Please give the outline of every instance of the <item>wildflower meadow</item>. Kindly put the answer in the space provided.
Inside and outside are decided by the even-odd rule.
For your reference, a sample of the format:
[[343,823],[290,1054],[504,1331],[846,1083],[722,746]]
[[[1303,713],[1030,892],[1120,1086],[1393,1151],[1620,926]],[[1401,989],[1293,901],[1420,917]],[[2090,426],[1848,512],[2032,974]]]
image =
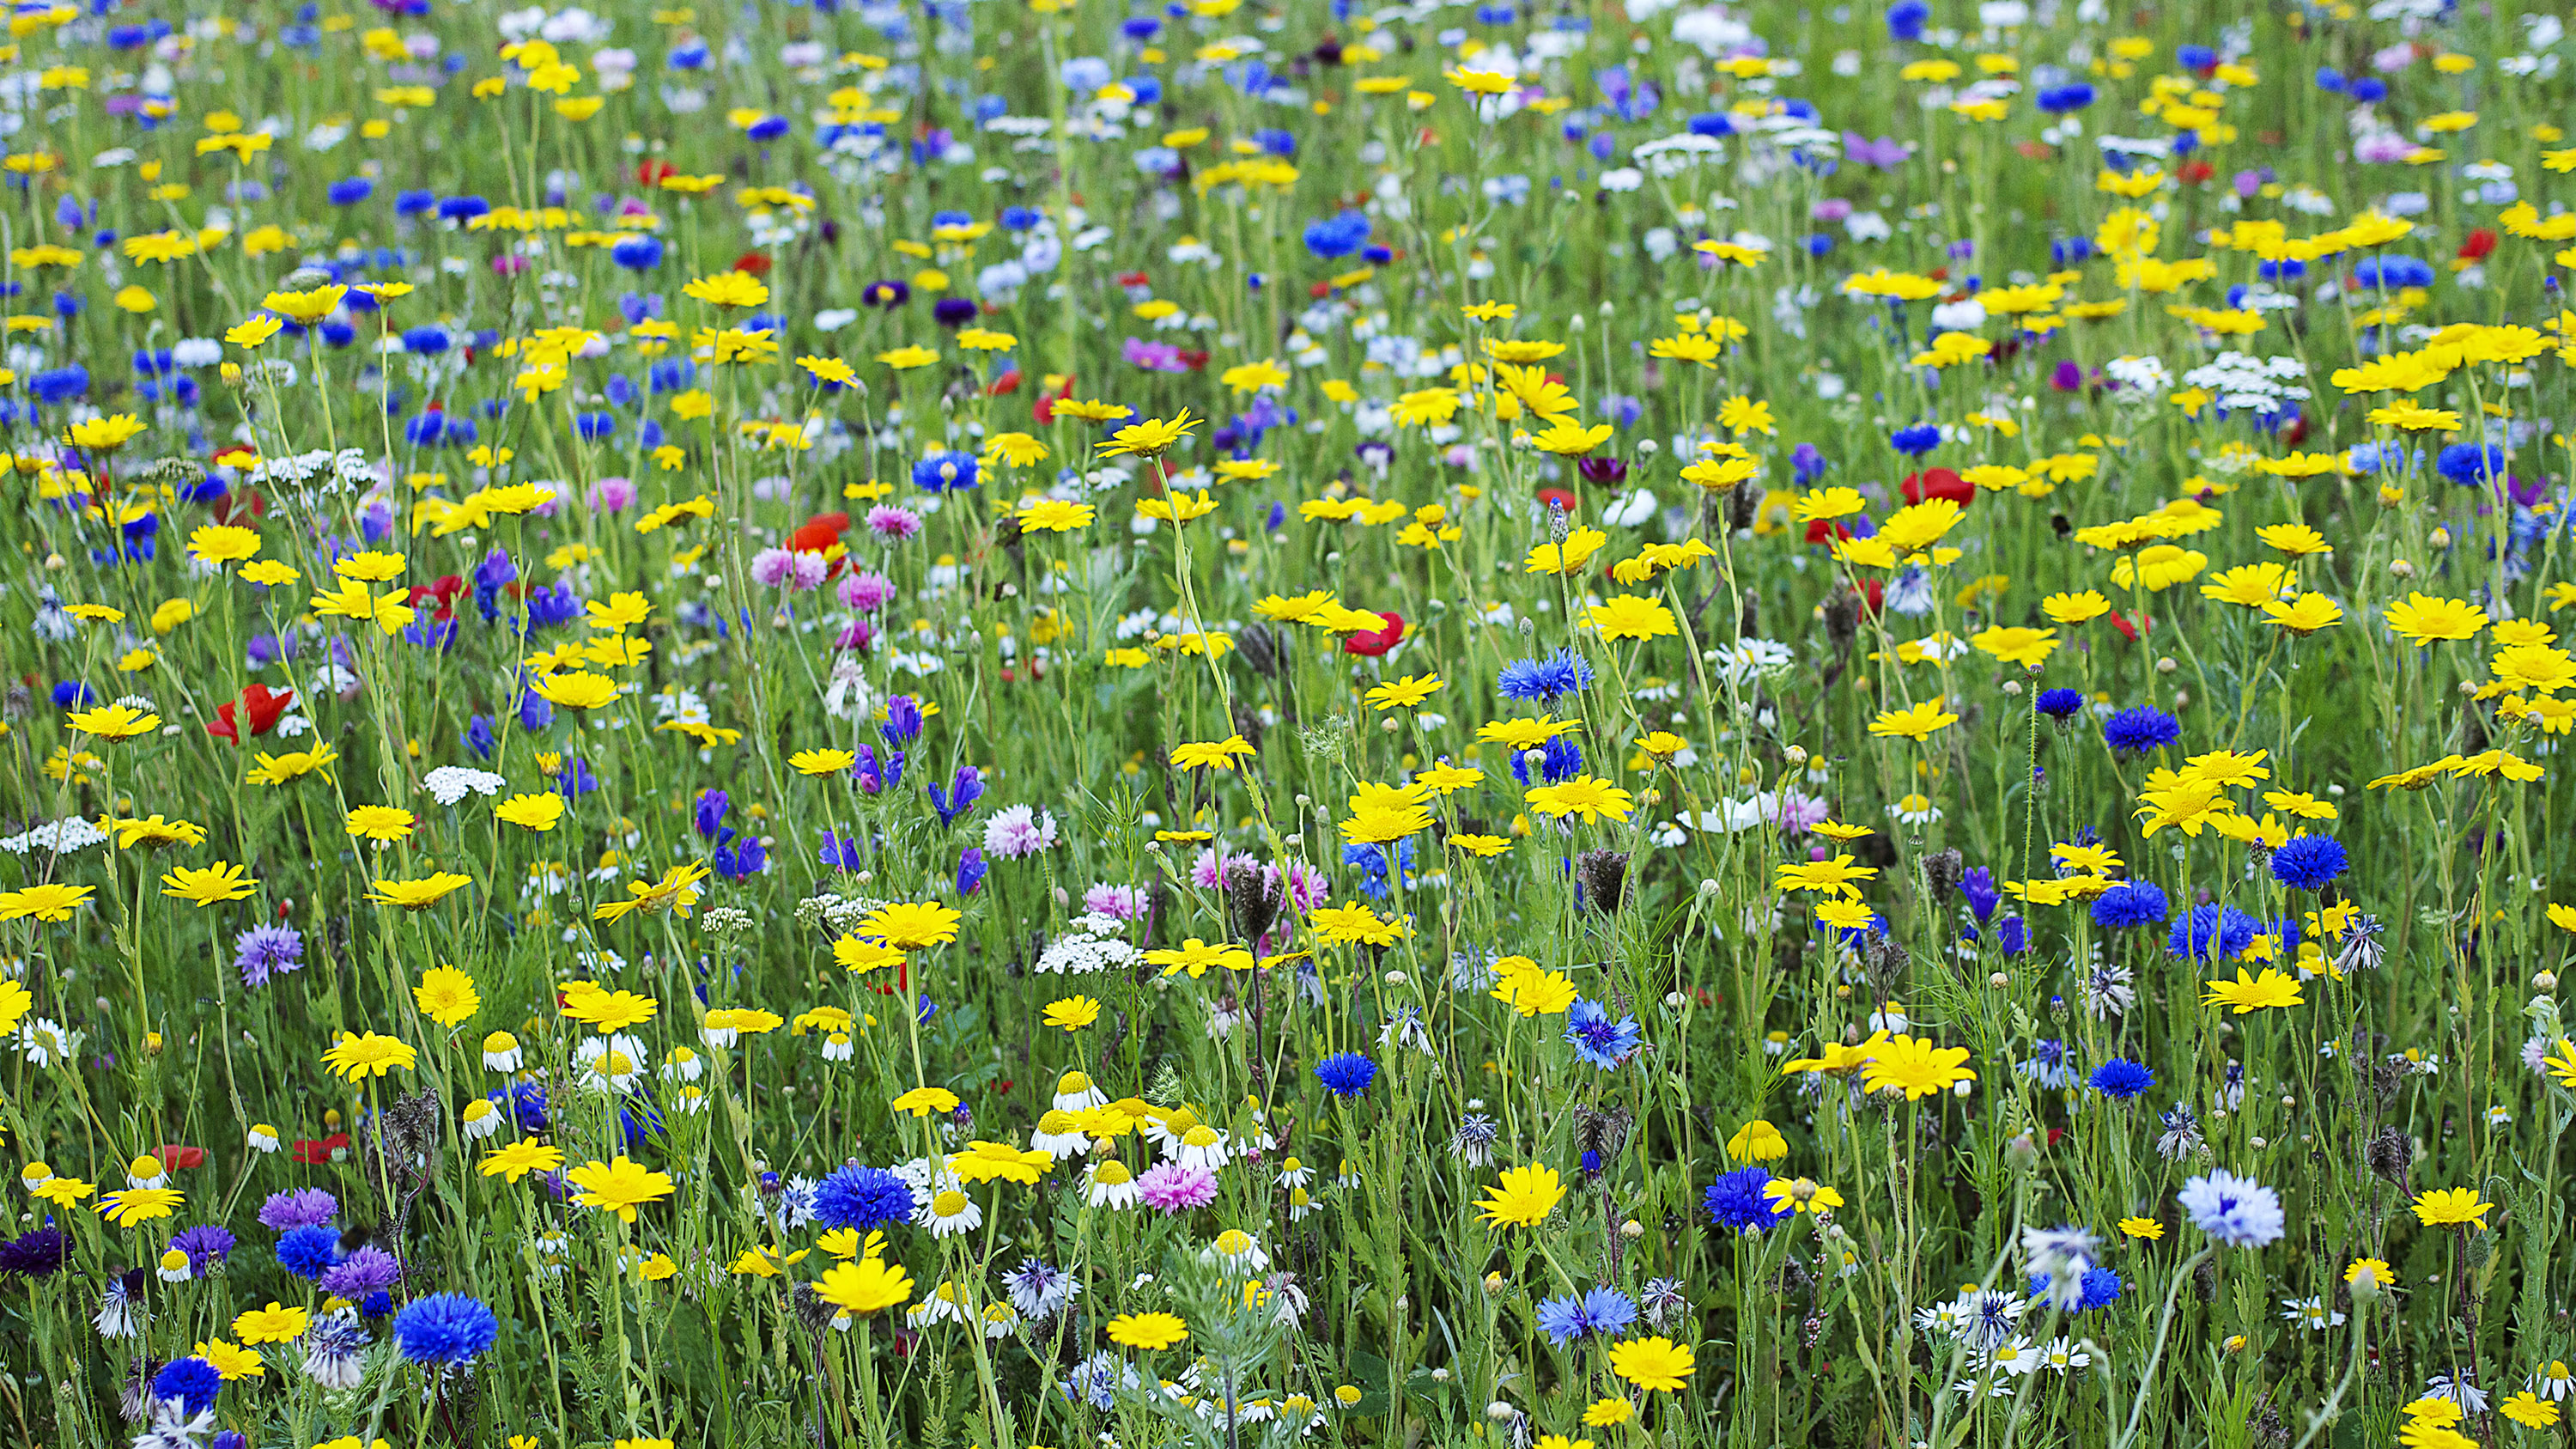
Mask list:
[[0,39],[0,758],[0,1443],[55,1449],[1286,1449],[2468,1448],[2562,1443],[2576,1383],[2567,1150],[2576,1064],[2558,993],[2576,933],[2576,769],[2576,452],[2576,45],[2557,6],[2408,0],[2114,6],[2102,0],[732,0],[512,8],[503,0],[21,0]]

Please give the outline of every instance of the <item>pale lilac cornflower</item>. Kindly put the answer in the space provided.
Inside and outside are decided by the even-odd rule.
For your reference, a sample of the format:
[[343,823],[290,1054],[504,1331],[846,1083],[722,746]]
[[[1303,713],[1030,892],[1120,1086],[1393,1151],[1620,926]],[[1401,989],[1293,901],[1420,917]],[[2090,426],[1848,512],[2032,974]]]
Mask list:
[[1167,1162],[1149,1169],[1138,1177],[1137,1184],[1145,1204],[1172,1215],[1206,1206],[1216,1196],[1216,1179],[1212,1173]]
[[2189,1179],[2178,1194],[2178,1203],[2202,1231],[2226,1246],[2262,1247],[2283,1237],[2286,1226],[2285,1215],[2276,1193],[2253,1180],[2220,1170]]
[[605,477],[594,483],[589,491],[589,500],[592,508],[613,514],[621,512],[636,501],[638,490],[631,480],[624,477]]
[[991,856],[1001,859],[1021,859],[1048,849],[1058,841],[1058,830],[1052,815],[1023,804],[1008,807],[996,813],[986,821],[982,848]]
[[869,509],[865,520],[868,528],[881,539],[889,541],[909,540],[919,534],[923,523],[918,515],[906,509],[879,504]]

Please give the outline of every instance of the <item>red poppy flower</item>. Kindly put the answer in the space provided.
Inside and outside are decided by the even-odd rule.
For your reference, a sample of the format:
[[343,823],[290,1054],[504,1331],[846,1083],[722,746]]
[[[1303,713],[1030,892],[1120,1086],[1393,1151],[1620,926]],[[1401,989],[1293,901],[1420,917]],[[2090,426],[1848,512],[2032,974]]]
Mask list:
[[1906,475],[1901,486],[1902,495],[1908,503],[1918,503],[1931,499],[1948,499],[1965,506],[1974,501],[1977,490],[1954,471],[1945,467],[1935,467],[1918,473]]
[[2134,623],[2121,612],[2114,610],[2108,616],[2113,627],[2125,638],[2133,642],[2152,629],[2152,619],[2142,613]]
[[2492,253],[2498,242],[2497,233],[2490,228],[2478,228],[2471,232],[2458,250],[2457,257],[2470,261],[2481,261]]
[[1060,387],[1042,387],[1041,394],[1033,403],[1033,416],[1038,424],[1051,424],[1054,420],[1054,403],[1071,398],[1077,376],[1070,374],[1062,375]]
[[291,689],[273,692],[263,684],[254,683],[245,690],[239,701],[227,701],[218,707],[216,720],[203,726],[208,735],[239,744],[236,705],[247,719],[253,737],[263,737],[272,730],[283,713],[293,702],[296,693]]
[[166,1170],[190,1169],[200,1166],[205,1158],[204,1149],[195,1146],[174,1144],[162,1144],[152,1150],[162,1161]]
[[347,1133],[334,1133],[323,1139],[299,1139],[292,1145],[291,1156],[296,1162],[307,1165],[325,1165],[334,1160],[334,1154],[349,1147],[352,1140]]
[[813,516],[791,534],[788,542],[789,552],[824,552],[841,540],[841,536],[851,525],[851,517],[843,511]]
[[1807,523],[1804,539],[1808,544],[1823,544],[1829,539],[1847,540],[1855,536],[1847,526],[1833,520],[1817,519]]
[[264,495],[254,489],[243,488],[231,491],[213,503],[210,512],[211,521],[220,525],[252,527],[265,514],[267,505]]
[[1880,578],[1873,577],[1860,580],[1859,591],[1862,598],[1863,612],[1866,617],[1876,617],[1882,609],[1884,594],[1884,583]]
[[1571,491],[1559,488],[1542,488],[1537,491],[1537,498],[1544,507],[1552,508],[1571,516],[1576,511],[1577,499]]
[[1204,371],[1212,357],[1209,351],[1184,349],[1179,352],[1179,357],[1187,369],[1194,373]]
[[2205,160],[2194,159],[2186,162],[2179,168],[2178,175],[2181,182],[2188,185],[2205,184],[2214,178],[2216,168]]
[[1403,637],[1406,624],[1400,615],[1392,612],[1376,611],[1385,624],[1385,628],[1372,632],[1356,632],[1345,638],[1343,647],[1347,653],[1364,657],[1381,657],[1391,650]]
[[1320,280],[1310,284],[1309,290],[1310,298],[1317,300],[1323,300],[1329,298],[1333,290],[1332,283]]
[[1122,273],[1117,276],[1116,281],[1121,287],[1143,287],[1150,286],[1150,281],[1147,273],[1141,270]]
[[736,259],[731,269],[757,277],[768,275],[775,263],[767,254],[756,252],[747,252]]
[[649,189],[658,187],[661,180],[677,173],[676,167],[669,162],[649,159],[637,165],[636,174],[639,185]]
[[1017,368],[1010,368],[985,387],[985,396],[1002,396],[1016,392],[1023,382],[1023,373]]
[[443,575],[432,584],[412,586],[407,592],[406,603],[416,609],[426,603],[434,604],[433,619],[442,622],[453,618],[452,601],[464,584],[461,575]]

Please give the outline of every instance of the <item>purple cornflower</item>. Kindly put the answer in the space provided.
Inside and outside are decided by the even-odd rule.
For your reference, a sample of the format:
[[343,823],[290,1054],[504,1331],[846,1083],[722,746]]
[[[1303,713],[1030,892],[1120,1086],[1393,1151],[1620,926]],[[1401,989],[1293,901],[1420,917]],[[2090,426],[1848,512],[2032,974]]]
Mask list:
[[329,1223],[337,1214],[338,1205],[331,1192],[318,1188],[303,1188],[270,1194],[258,1211],[257,1219],[263,1226],[275,1231],[283,1232],[302,1227],[319,1226]]
[[388,1289],[401,1280],[403,1274],[400,1262],[390,1254],[371,1245],[361,1247],[324,1272],[318,1283],[324,1291],[352,1301],[361,1299],[370,1293]]
[[273,974],[291,973],[302,967],[303,938],[292,926],[262,925],[240,933],[236,939],[236,966],[246,986],[256,988],[266,984]]
[[220,1225],[206,1224],[186,1228],[173,1236],[169,1245],[187,1254],[192,1275],[201,1274],[212,1264],[224,1260],[238,1241],[233,1233]]

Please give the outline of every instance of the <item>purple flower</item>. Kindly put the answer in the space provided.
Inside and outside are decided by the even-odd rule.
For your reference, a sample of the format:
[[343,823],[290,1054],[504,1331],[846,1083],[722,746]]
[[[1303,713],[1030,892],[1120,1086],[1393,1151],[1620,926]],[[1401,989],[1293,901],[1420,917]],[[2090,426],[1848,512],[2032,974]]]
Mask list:
[[327,1224],[337,1215],[337,1201],[329,1191],[318,1188],[304,1188],[270,1194],[258,1211],[256,1220],[273,1231],[285,1232],[293,1229]]
[[1131,365],[1148,370],[1171,373],[1178,373],[1187,370],[1179,348],[1175,344],[1145,341],[1131,336],[1125,339],[1122,346],[1122,358]]
[[906,509],[878,504],[868,510],[865,521],[869,529],[881,539],[889,541],[909,540],[920,533],[922,526],[921,517]]
[[354,1301],[371,1293],[388,1289],[402,1279],[403,1271],[399,1261],[381,1249],[370,1245],[361,1247],[322,1273],[318,1285],[326,1292]]
[[220,1225],[208,1224],[189,1227],[175,1234],[169,1244],[188,1255],[191,1274],[201,1274],[209,1266],[226,1258],[236,1244],[236,1235]]
[[1884,169],[1892,169],[1905,163],[1910,158],[1911,150],[1905,143],[1890,136],[1883,136],[1873,140],[1853,131],[1844,131],[1843,138],[1845,158],[1858,164]]
[[236,966],[246,986],[255,988],[267,984],[272,975],[295,972],[302,966],[302,936],[294,928],[280,925],[262,925],[240,933],[236,939]]

